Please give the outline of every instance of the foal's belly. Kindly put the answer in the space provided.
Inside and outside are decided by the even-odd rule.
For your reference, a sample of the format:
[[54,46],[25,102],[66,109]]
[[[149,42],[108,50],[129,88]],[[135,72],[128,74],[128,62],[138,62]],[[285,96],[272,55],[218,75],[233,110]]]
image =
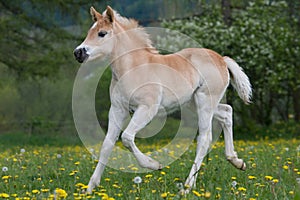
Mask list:
[[[189,102],[193,99],[193,91],[185,91],[184,93],[178,94],[180,93],[175,93],[168,91],[164,91],[161,98],[160,107],[158,113],[158,115],[168,113],[168,114],[180,109],[181,106]],[[140,104],[140,103],[135,101],[135,98],[131,98],[133,99],[129,100],[129,109],[132,113],[133,112],[137,109]]]
[[193,97],[193,92],[191,91],[186,91],[185,93],[179,94],[175,94],[165,93],[163,96],[161,103],[161,105],[163,108],[167,113],[171,113],[175,111],[180,109],[180,106],[187,103],[191,101]]

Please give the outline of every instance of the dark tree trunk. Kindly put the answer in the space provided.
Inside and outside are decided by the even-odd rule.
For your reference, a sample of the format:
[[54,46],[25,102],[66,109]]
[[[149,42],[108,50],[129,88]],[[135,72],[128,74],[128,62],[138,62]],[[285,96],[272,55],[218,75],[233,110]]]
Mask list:
[[299,122],[300,120],[300,88],[298,88],[295,90],[294,91],[292,95],[293,101],[294,117],[295,121]]
[[230,26],[231,24],[231,4],[230,0],[223,0],[221,1],[222,9],[223,19],[226,25]]

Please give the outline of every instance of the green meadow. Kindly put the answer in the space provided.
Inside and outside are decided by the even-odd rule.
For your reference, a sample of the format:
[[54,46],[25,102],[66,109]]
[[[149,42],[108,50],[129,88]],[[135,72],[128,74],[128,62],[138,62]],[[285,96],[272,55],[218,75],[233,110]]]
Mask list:
[[[106,168],[101,180],[100,186],[95,189],[92,194],[85,194],[89,179],[97,162],[86,149],[75,135],[63,136],[55,135],[27,135],[14,133],[0,135],[1,142],[0,167],[0,198],[5,199],[113,199],[223,199],[246,199],[250,200],[259,199],[299,199],[300,175],[300,140],[296,137],[265,137],[245,140],[239,139],[235,140],[235,148],[239,155],[247,163],[247,171],[236,170],[224,157],[224,142],[221,137],[214,145],[211,151],[205,159],[199,172],[196,186],[189,194],[185,195],[179,193],[180,188],[185,187],[183,184],[193,162],[195,151],[195,144],[191,145],[189,149],[177,160],[160,171],[154,171],[146,173],[136,173],[136,167],[132,165],[118,169]],[[155,147],[159,147],[167,141],[162,139],[154,141],[137,141],[139,147],[145,152]],[[181,145],[176,146],[180,151]],[[117,145],[123,145],[119,141]]]

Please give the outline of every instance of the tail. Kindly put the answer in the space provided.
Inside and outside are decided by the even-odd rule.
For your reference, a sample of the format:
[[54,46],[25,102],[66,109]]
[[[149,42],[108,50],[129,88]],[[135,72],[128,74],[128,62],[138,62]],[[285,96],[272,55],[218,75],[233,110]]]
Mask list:
[[251,103],[252,89],[251,84],[248,77],[247,76],[243,71],[243,69],[232,59],[226,56],[223,58],[225,62],[226,63],[231,75],[231,83],[235,89],[238,93],[239,97],[247,104]]

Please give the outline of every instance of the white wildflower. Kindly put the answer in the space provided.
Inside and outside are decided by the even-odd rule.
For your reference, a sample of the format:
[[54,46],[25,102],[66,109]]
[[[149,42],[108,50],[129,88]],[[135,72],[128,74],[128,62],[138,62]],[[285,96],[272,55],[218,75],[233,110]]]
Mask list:
[[234,189],[237,185],[237,182],[235,181],[234,180],[231,184]]
[[8,171],[8,167],[3,167],[2,170],[3,172],[7,172]]
[[136,176],[133,180],[134,183],[139,184],[142,182],[142,178],[140,176]]

